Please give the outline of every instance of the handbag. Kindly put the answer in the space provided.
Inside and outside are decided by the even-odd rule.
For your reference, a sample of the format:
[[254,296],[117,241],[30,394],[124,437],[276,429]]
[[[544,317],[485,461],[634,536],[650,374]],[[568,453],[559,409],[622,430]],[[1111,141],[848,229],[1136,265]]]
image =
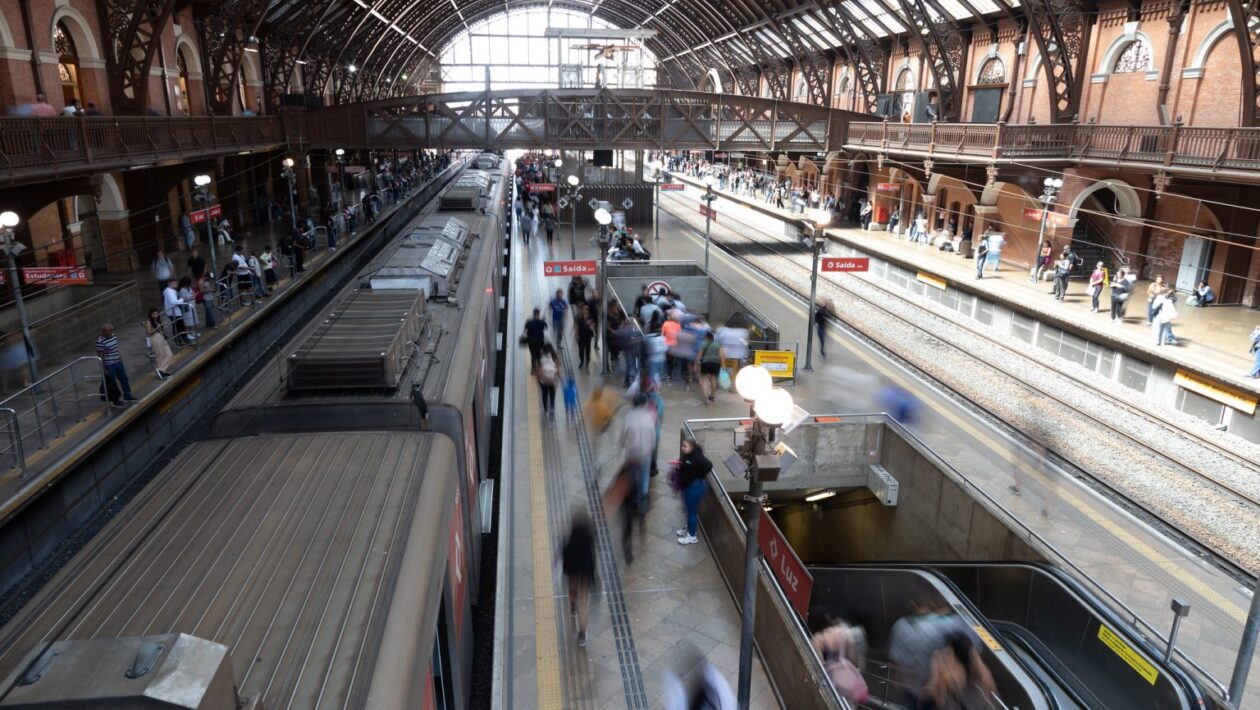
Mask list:
[[847,658],[842,657],[836,660],[828,661],[825,665],[828,676],[837,693],[848,700],[864,704],[869,698],[869,692],[866,684],[860,672]]
[[721,368],[718,378],[718,386],[724,391],[730,391],[732,384],[732,379],[727,368]]

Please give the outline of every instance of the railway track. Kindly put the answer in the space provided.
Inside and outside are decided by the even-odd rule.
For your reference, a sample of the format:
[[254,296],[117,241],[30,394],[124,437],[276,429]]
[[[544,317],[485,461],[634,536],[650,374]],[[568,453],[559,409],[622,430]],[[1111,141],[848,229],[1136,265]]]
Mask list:
[[[1208,438],[1182,428],[1181,423],[1134,406],[1097,388],[1063,367],[1033,357],[1003,342],[980,327],[939,315],[902,294],[873,281],[853,279],[820,279],[820,288],[832,287],[940,344],[973,358],[964,340],[978,338],[1004,354],[1002,362],[986,361],[985,366],[996,370],[1039,397],[1043,397],[1160,461],[1164,469],[1183,473],[1208,486],[1233,503],[1238,511],[1260,516],[1260,469],[1243,457]],[[713,229],[711,238],[746,263],[764,271],[745,257],[751,250],[730,248],[739,241],[764,255],[776,257],[804,276],[804,286],[782,278],[783,283],[801,298],[807,298],[810,266],[797,260],[810,258],[798,243],[767,233],[755,226],[729,218],[762,238],[753,238],[737,230]],[[1052,373],[1056,378],[1067,378],[1074,388],[1083,388],[1103,403],[1092,407],[1083,406],[1041,384],[1028,374],[1039,371]],[[1198,455],[1190,457],[1174,452],[1177,446],[1157,448],[1150,439],[1139,432],[1143,423],[1161,427],[1161,432],[1179,439],[1179,446],[1198,450]],[[907,304],[947,327],[935,329],[922,325],[884,304],[884,300]],[[695,230],[691,210],[670,209],[667,204],[684,205],[691,201],[670,194],[661,201],[666,210]],[[1166,521],[1168,513],[1135,500],[1104,481],[1098,481],[1148,513]],[[1190,534],[1196,543],[1220,555],[1223,541],[1202,537],[1182,528],[1182,534]],[[1220,468],[1235,466],[1240,473],[1235,481],[1221,474]],[[1089,470],[1065,457],[1094,480],[1098,480]],[[1212,464],[1195,466],[1182,458]],[[1227,555],[1224,563],[1239,564]],[[854,328],[871,338],[873,334]],[[739,235],[734,241],[729,234]]]

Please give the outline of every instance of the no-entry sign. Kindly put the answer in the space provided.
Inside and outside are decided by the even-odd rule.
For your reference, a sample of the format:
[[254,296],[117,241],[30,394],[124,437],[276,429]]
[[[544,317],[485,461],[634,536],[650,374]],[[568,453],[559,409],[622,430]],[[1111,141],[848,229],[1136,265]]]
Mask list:
[[685,185],[681,183],[663,183],[658,186],[661,191],[681,191],[685,190]]
[[772,572],[793,607],[803,619],[808,619],[809,603],[812,591],[812,577],[799,559],[775,524],[773,519],[762,509],[758,529],[758,545]]
[[575,261],[544,261],[544,276],[592,276],[597,274],[597,262],[593,260],[579,260]]
[[820,269],[824,272],[864,272],[869,271],[869,258],[864,257],[858,258],[843,258],[827,257],[820,260]]

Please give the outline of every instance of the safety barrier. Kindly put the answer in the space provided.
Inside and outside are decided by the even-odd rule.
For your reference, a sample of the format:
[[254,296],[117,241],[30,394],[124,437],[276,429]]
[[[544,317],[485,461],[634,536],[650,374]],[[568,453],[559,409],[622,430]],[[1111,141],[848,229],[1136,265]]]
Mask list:
[[0,421],[0,437],[7,440],[0,444],[0,456],[10,456],[14,467],[21,469],[23,478],[27,475],[27,439],[37,439],[39,449],[46,448],[49,441],[61,437],[70,426],[83,420],[92,409],[84,406],[84,401],[97,398],[106,415],[110,412],[107,398],[102,388],[105,376],[105,369],[102,359],[96,356],[84,356],[76,359],[1,401],[0,411],[6,414]]

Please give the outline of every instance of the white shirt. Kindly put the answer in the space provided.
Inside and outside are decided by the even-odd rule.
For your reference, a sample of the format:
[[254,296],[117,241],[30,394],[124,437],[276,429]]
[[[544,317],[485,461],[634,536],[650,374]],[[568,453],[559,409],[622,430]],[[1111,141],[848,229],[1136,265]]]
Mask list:
[[165,314],[172,318],[178,318],[182,317],[182,310],[181,306],[185,303],[180,298],[176,289],[168,285],[163,291],[163,295]]

